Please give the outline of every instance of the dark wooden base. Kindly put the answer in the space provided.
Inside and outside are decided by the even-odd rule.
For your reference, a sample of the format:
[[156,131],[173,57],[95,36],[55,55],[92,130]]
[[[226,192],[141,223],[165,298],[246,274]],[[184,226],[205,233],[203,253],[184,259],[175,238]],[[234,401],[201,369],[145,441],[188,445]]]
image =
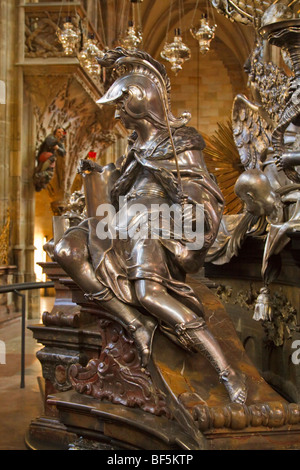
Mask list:
[[[125,345],[133,348],[134,344],[120,334],[112,322],[105,322],[107,329],[112,328],[110,336],[101,332],[103,342],[101,355],[90,359],[86,366],[73,364],[69,373],[74,388],[55,394],[55,387],[46,397],[48,416],[32,421],[27,437],[28,446],[32,448],[44,448],[46,442],[51,448],[68,449],[80,439],[88,444],[81,445],[96,448],[147,450],[193,450],[300,449],[300,405],[286,401],[267,384],[249,359],[222,304],[207,286],[191,280],[191,284],[201,298],[204,308],[204,315],[208,326],[221,345],[224,352],[233,366],[247,376],[248,397],[245,405],[231,403],[224,385],[219,382],[217,374],[205,357],[198,353],[189,353],[169,339],[158,329],[155,334],[152,357],[147,368],[149,382],[144,391],[149,388],[160,397],[164,397],[164,406],[168,413],[158,414],[159,409],[152,406],[153,402],[150,395],[150,407],[147,400],[127,401],[133,390],[128,385],[128,371],[132,373],[132,381],[137,380],[136,387],[145,386],[134,352],[131,360],[125,363],[120,362]],[[74,366],[79,373],[74,382]],[[121,373],[126,368],[126,381]],[[118,343],[125,340],[124,346]]]
[[159,417],[135,408],[131,409],[122,405],[117,405],[82,395],[72,391],[68,391],[47,397],[49,405],[56,406],[59,418],[42,417],[32,422],[26,434],[26,443],[29,449],[36,450],[67,450],[78,447],[82,450],[161,450],[183,451],[206,450],[300,450],[300,426],[283,426],[278,428],[260,427],[250,427],[241,431],[225,429],[221,430],[213,430],[200,436],[198,442],[190,435],[181,428],[177,422],[163,417]]
[[196,442],[186,433],[181,428],[175,421],[171,421],[164,417],[159,417],[136,408],[129,408],[122,405],[115,405],[106,401],[102,401],[71,391],[48,397],[48,403],[59,410],[59,421],[55,422],[56,430],[53,426],[53,422],[44,423],[43,429],[38,425],[42,424],[38,421],[32,423],[27,437],[28,441],[36,445],[38,441],[44,434],[46,427],[49,438],[49,442],[53,442],[53,438],[57,433],[59,437],[57,443],[60,448],[69,448],[73,439],[74,443],[80,437],[97,443],[102,446],[116,450],[133,449],[138,450],[191,449],[195,450],[199,448]]

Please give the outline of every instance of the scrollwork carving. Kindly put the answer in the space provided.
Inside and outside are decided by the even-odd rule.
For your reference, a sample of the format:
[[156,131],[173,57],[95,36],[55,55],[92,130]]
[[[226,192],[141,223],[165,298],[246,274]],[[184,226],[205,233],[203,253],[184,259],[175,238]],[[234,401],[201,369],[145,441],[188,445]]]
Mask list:
[[102,339],[102,351],[99,358],[90,360],[86,367],[76,364],[72,365],[70,369],[70,379],[75,390],[80,393],[89,395],[99,399],[106,399],[112,402],[124,405],[130,407],[138,407],[153,414],[171,416],[162,393],[155,388],[152,382],[149,372],[141,366],[139,355],[134,343],[128,336],[124,329],[118,323],[108,320],[102,319],[99,323]]
[[51,382],[51,383],[55,389],[61,392],[66,391],[72,389],[72,385],[69,378],[69,369],[71,364],[79,362],[79,360],[83,359],[77,351],[69,350],[67,354],[65,350],[59,348],[55,348],[55,350],[51,350],[49,347],[45,347],[37,352],[37,357],[41,363],[43,372],[43,377]]

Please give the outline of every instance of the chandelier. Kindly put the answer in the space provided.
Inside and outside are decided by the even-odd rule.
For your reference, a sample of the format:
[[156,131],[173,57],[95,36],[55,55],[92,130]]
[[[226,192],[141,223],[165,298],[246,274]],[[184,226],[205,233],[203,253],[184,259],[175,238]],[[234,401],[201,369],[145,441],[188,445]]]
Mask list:
[[97,60],[97,57],[101,58],[105,54],[99,48],[94,38],[94,34],[88,34],[88,38],[84,40],[83,48],[78,55],[78,59],[82,67],[93,77],[99,76],[100,72],[100,66]]
[[81,35],[79,30],[72,25],[71,17],[67,17],[63,25],[63,29],[57,28],[57,35],[59,40],[62,45],[65,54],[68,56],[72,55],[76,51],[79,40]]
[[175,31],[175,35],[172,43],[168,43],[166,42],[160,55],[164,59],[171,63],[171,70],[177,75],[178,71],[182,70],[182,66],[185,61],[190,59],[191,55],[190,49],[183,43],[179,27]]
[[194,38],[198,41],[200,50],[201,54],[205,54],[209,51],[210,47],[211,40],[214,38],[215,34],[216,24],[210,26],[208,19],[206,14],[204,14],[201,19],[200,22],[200,26],[199,28],[193,27],[189,30]]
[[125,49],[132,50],[136,49],[142,42],[142,34],[140,30],[136,31],[133,21],[130,20],[128,26],[127,32],[125,37],[120,40],[121,44]]
[[[99,78],[100,72],[101,69],[97,59],[103,57],[104,53],[99,47],[97,42],[95,39],[95,35],[89,32],[89,21],[86,16],[82,18],[77,12],[75,4],[74,6],[74,15],[70,16],[69,11],[62,28],[59,27],[61,12],[59,14],[56,32],[59,40],[62,45],[65,55],[70,56],[76,55],[82,68],[93,78]],[[69,5],[69,0],[66,1]],[[104,35],[104,30],[102,32]]]
[[[133,50],[138,49],[141,45],[143,41],[142,30],[142,26],[140,6],[143,0],[130,0],[130,8],[128,18],[129,16],[128,23],[128,27],[126,31],[124,36],[119,39],[120,43],[125,49],[129,50]],[[123,0],[123,8],[125,8],[125,1],[128,0]]]
[[206,54],[210,49],[210,44],[215,35],[216,26],[213,8],[209,1],[207,0],[206,1],[205,13],[202,13],[200,21],[199,26],[195,27],[194,24],[194,20],[199,4],[199,0],[197,0],[194,10],[190,32],[193,37],[198,41],[201,54]]

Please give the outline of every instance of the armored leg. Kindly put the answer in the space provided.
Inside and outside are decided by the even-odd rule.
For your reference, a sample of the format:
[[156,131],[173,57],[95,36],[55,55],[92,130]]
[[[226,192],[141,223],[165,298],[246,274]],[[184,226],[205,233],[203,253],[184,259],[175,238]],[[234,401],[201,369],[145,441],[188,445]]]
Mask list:
[[236,372],[230,365],[224,355],[219,344],[208,329],[204,322],[195,321],[197,322],[183,323],[176,325],[176,332],[180,341],[187,347],[195,349],[202,353],[206,357],[217,372],[220,380],[224,385],[227,390],[232,402],[243,403],[246,401],[247,391],[243,374]]
[[179,340],[186,348],[199,351],[206,357],[218,373],[220,380],[225,386],[232,401],[240,403],[244,403],[246,399],[247,393],[243,376],[235,371],[230,365],[224,355],[218,343],[206,326],[204,319],[199,317],[187,307],[172,297],[162,285],[152,281],[144,280],[136,282],[136,288],[137,296],[143,307],[173,328]]
[[118,300],[110,290],[99,281],[95,274],[94,269],[89,259],[89,255],[87,245],[87,236],[84,230],[74,230],[61,239],[54,248],[55,257],[59,263],[75,282],[83,291],[88,299],[99,303],[106,311],[108,317],[119,322],[129,333],[134,340],[138,349],[141,359],[142,365],[146,366],[150,357],[152,340],[156,326],[156,322],[153,318],[144,315],[134,308]]

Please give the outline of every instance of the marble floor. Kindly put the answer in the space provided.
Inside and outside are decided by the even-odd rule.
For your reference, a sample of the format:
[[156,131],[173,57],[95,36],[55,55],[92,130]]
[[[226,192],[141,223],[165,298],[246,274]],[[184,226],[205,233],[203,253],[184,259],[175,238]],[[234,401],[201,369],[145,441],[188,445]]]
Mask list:
[[[0,341],[4,343],[5,347],[5,361],[3,361],[3,354],[1,354],[0,369],[0,450],[27,450],[24,439],[26,431],[31,421],[42,414],[42,397],[39,384],[39,380],[42,376],[41,366],[36,357],[36,353],[42,346],[36,342],[33,338],[32,332],[26,328],[25,349],[25,387],[20,389],[21,381],[21,319],[19,318],[0,325]],[[49,298],[41,298],[41,312],[50,308],[55,299]],[[40,318],[32,320],[27,320],[26,325],[41,323]]]

